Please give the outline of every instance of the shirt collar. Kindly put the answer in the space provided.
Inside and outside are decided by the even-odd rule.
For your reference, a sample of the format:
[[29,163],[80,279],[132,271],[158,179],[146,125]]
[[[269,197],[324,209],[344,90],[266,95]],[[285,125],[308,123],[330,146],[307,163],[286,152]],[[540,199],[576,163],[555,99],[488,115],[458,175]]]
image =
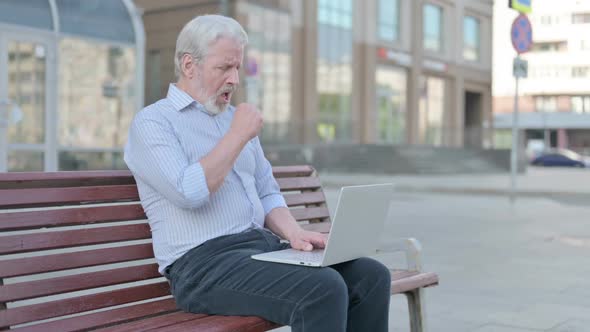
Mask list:
[[[205,113],[211,116],[216,116],[208,112],[202,104],[195,100],[189,95],[184,91],[180,89],[173,83],[171,83],[168,90],[167,97],[170,101],[176,111],[183,111],[189,106],[194,103],[196,109]],[[225,113],[231,113],[234,107],[229,104],[226,111],[219,114],[217,116]]]
[[195,104],[198,109],[201,104],[195,100],[189,95],[184,91],[180,89],[173,83],[171,83],[168,90],[167,97],[170,101],[176,111],[181,111],[187,108],[191,104],[195,103]]

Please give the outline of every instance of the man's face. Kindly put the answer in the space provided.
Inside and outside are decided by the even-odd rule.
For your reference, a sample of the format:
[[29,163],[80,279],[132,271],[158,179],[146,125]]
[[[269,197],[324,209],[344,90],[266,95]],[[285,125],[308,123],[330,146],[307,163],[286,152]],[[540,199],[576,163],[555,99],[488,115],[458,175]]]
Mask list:
[[209,52],[205,58],[201,63],[196,65],[196,82],[197,92],[205,107],[210,113],[217,114],[224,111],[229,104],[232,95],[236,90],[239,84],[239,68],[241,67],[243,56],[243,48],[236,40],[229,38],[221,38],[209,47]]

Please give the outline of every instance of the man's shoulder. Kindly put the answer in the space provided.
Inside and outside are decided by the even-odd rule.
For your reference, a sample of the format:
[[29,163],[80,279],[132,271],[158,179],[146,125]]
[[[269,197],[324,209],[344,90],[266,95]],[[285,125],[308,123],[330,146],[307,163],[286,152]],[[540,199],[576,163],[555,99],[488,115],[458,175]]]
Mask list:
[[145,107],[136,114],[135,119],[138,120],[158,120],[158,119],[162,120],[168,117],[166,115],[171,113],[174,109],[172,103],[168,99],[162,99],[158,101]]

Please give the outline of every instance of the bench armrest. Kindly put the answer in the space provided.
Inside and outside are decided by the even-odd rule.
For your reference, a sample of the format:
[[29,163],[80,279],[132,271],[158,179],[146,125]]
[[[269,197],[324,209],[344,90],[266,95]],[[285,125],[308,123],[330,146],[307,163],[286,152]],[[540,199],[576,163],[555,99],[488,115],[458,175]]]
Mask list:
[[408,266],[408,270],[413,271],[422,271],[422,262],[421,255],[422,247],[418,240],[414,238],[402,238],[400,239],[396,239],[390,242],[385,246],[377,250],[377,254],[397,252],[403,251],[406,255],[406,261]]

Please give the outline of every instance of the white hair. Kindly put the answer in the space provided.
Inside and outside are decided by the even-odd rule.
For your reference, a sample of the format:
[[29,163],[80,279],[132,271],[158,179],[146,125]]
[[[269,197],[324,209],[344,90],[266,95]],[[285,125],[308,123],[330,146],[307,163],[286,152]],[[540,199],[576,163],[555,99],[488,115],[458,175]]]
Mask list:
[[175,74],[178,79],[182,74],[181,65],[183,55],[190,54],[197,63],[201,62],[207,55],[210,45],[222,37],[228,37],[234,39],[244,47],[248,42],[248,36],[240,24],[232,18],[219,15],[204,15],[196,17],[186,24],[180,33],[177,39],[174,61],[175,63]]

